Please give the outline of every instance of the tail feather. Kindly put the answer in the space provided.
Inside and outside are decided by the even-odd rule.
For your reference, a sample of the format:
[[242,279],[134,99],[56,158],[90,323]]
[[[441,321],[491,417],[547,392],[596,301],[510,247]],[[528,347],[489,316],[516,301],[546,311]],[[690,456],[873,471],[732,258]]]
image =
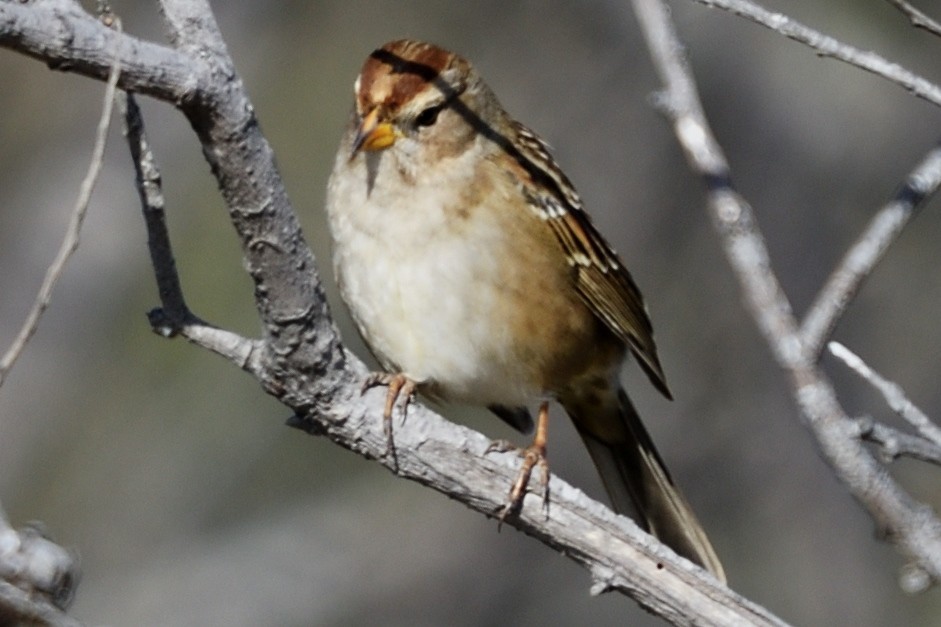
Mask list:
[[[590,453],[616,511],[625,514],[637,513],[640,524],[679,554],[704,567],[722,581],[726,581],[724,569],[707,536],[688,503],[672,479],[652,440],[625,392],[619,389],[617,409],[618,416],[593,417],[585,420],[581,411],[570,411],[574,422]],[[613,420],[617,420],[623,428],[611,428]],[[603,431],[591,427],[600,424],[607,424]]]

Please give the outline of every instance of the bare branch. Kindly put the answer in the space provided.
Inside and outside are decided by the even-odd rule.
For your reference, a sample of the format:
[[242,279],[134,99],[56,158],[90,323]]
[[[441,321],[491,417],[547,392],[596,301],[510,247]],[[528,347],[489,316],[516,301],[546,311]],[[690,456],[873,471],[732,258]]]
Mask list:
[[[728,589],[706,572],[679,557],[631,521],[592,500],[557,476],[551,477],[552,501],[547,511],[539,494],[528,494],[518,515],[504,522],[549,545],[588,569],[593,579],[592,593],[615,591],[627,594],[647,609],[677,625],[784,625],[780,619]],[[384,391],[368,392],[364,397],[353,391],[354,397],[336,399],[318,409],[318,418],[296,417],[288,423],[316,435],[324,435],[343,446],[369,458],[375,458],[400,477],[416,481],[491,517],[499,514],[505,501],[507,489],[517,474],[519,458],[514,452],[485,454],[491,442],[485,436],[449,422],[419,405],[410,406],[407,420],[395,415],[396,463],[388,453],[380,416]]]
[[[381,415],[381,393],[359,393],[367,369],[341,347],[313,266],[313,259],[300,234],[269,147],[261,134],[240,82],[231,78],[235,75],[206,4],[166,0],[162,7],[176,44],[200,56],[220,82],[206,84],[221,91],[200,101],[209,106],[184,108],[204,146],[242,242],[246,264],[255,282],[256,301],[267,335],[251,350],[251,370],[263,387],[297,412],[290,424],[311,433],[325,435],[345,447],[378,460],[404,478],[420,481],[490,516],[500,510],[519,461],[515,455],[483,455],[490,442],[481,435],[452,424],[418,406],[411,407],[407,423],[396,424],[397,464],[388,453]],[[596,591],[615,590],[629,593],[642,604],[680,624],[727,624],[730,620],[758,624],[783,624],[771,614],[739,597],[671,552],[629,522],[556,479],[552,507],[548,518],[538,498],[527,500],[519,517],[507,521],[570,556],[592,572]],[[188,315],[180,295],[176,315]],[[162,279],[172,293],[179,285]],[[165,258],[163,271],[173,268]],[[212,330],[202,325],[200,333]]]
[[147,94],[182,106],[201,95],[200,87],[205,79],[205,68],[195,56],[191,58],[167,47],[144,41],[114,30],[84,11],[78,3],[65,0],[44,0],[30,3],[0,2],[0,46],[12,49],[42,61],[52,69],[77,73],[103,80],[108,77],[116,55],[122,69],[118,85],[123,89]]
[[857,355],[843,345],[837,342],[831,342],[827,345],[831,353],[868,382],[882,394],[890,408],[914,427],[921,436],[935,445],[941,447],[941,429],[929,417],[910,401],[900,386],[884,378],[873,370]]
[[670,121],[692,168],[702,176],[707,187],[712,217],[726,244],[726,250],[741,281],[753,315],[767,338],[776,338],[769,344],[781,364],[792,364],[800,359],[802,349],[797,337],[791,306],[771,269],[770,258],[748,202],[733,188],[728,164],[721,148],[713,136],[703,111],[691,69],[682,53],[683,48],[664,6],[659,0],[634,0],[634,5],[655,65],[665,86],[665,91],[659,94],[656,103]]
[[37,529],[30,527],[17,531],[11,527],[0,510],[0,624],[37,624],[69,627],[80,624],[62,611],[70,604],[78,576],[78,571],[74,558],[69,552],[50,541]]
[[908,17],[914,27],[923,29],[937,36],[941,36],[941,25],[929,16],[915,7],[905,0],[886,0],[891,4],[900,10],[904,15]]
[[[634,6],[655,65],[665,85],[665,93],[659,99],[693,170],[702,176],[706,186],[709,210],[727,256],[739,282],[749,310],[778,362],[790,376],[794,397],[806,423],[815,435],[825,458],[858,501],[868,510],[880,528],[889,530],[889,536],[935,580],[941,580],[941,524],[930,508],[916,501],[898,485],[859,440],[857,426],[840,407],[832,386],[804,346],[789,302],[772,270],[767,249],[750,206],[733,187],[728,165],[706,121],[693,77],[666,6],[661,0],[634,0]],[[786,23],[784,17],[775,20]]]
[[906,89],[916,96],[936,105],[941,105],[941,87],[922,77],[872,52],[862,50],[841,42],[834,38],[823,34],[783,14],[769,11],[748,0],[690,0],[706,6],[719,8],[745,18],[810,47],[820,56],[834,58],[882,77]]
[[0,623],[10,625],[41,625],[55,627],[80,627],[81,623],[71,617],[53,604],[41,597],[37,597],[29,592],[4,581],[0,580]]
[[896,193],[893,199],[876,214],[865,231],[848,251],[832,273],[809,309],[801,328],[801,333],[805,348],[813,358],[819,358],[823,345],[829,337],[849,304],[858,292],[863,282],[925,201],[936,193],[941,183],[941,145],[936,145],[914,169]]
[[123,118],[123,130],[128,143],[136,176],[135,181],[148,234],[148,246],[155,271],[160,299],[167,316],[172,319],[181,322],[190,316],[182,291],[166,223],[164,198],[159,168],[145,132],[139,108],[133,94],[122,92],[118,97],[118,102]]
[[48,269],[33,306],[11,346],[0,360],[0,385],[2,385],[8,373],[37,329],[41,318],[51,301],[52,291],[62,274],[69,259],[79,245],[81,228],[85,217],[93,190],[102,166],[104,151],[107,139],[107,132],[110,125],[117,82],[121,73],[120,58],[114,56],[107,85],[102,112],[98,125],[90,165],[81,185],[78,197],[74,206],[66,233],[54,260]]

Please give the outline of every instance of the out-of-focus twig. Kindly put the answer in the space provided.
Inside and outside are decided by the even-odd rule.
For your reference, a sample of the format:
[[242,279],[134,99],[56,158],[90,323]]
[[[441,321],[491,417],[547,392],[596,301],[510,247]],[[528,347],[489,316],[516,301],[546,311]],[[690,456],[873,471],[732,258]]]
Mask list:
[[706,6],[719,8],[752,21],[784,36],[808,46],[821,56],[833,58],[870,72],[901,86],[915,95],[936,105],[941,106],[941,87],[934,83],[873,52],[861,50],[815,30],[781,13],[770,11],[748,0],[691,0]]
[[814,357],[819,357],[823,347],[848,305],[858,292],[863,282],[925,201],[936,193],[941,183],[941,143],[932,148],[910,174],[890,202],[875,214],[865,231],[847,252],[818,294],[804,319],[801,329],[805,349]]
[[828,344],[829,351],[869,383],[882,394],[890,408],[915,428],[920,435],[937,446],[941,446],[941,430],[925,413],[909,400],[903,389],[897,384],[884,378],[867,365],[859,356],[843,345],[835,341]]
[[28,527],[18,530],[11,528],[0,508],[0,625],[33,625],[76,626],[80,624],[63,612],[71,601],[78,578],[78,570],[74,555],[51,541],[37,527]]
[[0,360],[0,385],[2,385],[7,375],[36,331],[43,314],[50,304],[53,289],[61,276],[69,259],[78,247],[80,240],[80,231],[86,215],[91,195],[98,178],[102,165],[108,130],[112,117],[115,92],[121,69],[120,59],[115,55],[107,84],[102,112],[96,131],[96,138],[88,171],[82,182],[66,233],[54,260],[48,269],[32,308],[12,344]]
[[905,0],[886,0],[891,4],[900,10],[904,15],[908,17],[912,25],[917,28],[921,28],[937,36],[941,36],[941,24]]
[[[789,301],[773,270],[765,241],[749,204],[733,187],[729,166],[704,114],[694,78],[668,9],[663,0],[633,0],[634,7],[664,89],[658,100],[661,109],[672,125],[692,169],[701,176],[706,186],[709,210],[726,255],[740,284],[747,305],[774,356],[789,377],[794,398],[807,426],[811,429],[825,458],[851,493],[867,510],[880,528],[886,529],[902,551],[927,575],[926,579],[941,580],[941,522],[928,507],[916,501],[896,483],[883,466],[860,441],[858,426],[840,406],[832,385],[817,364],[816,356],[807,351]],[[711,0],[695,0],[713,6],[755,7],[751,3]],[[773,16],[769,20],[777,26],[792,24],[785,16]]]
[[875,421],[870,417],[864,417],[857,420],[860,439],[880,446],[879,452],[886,461],[893,461],[901,456],[941,466],[941,448],[923,437],[903,432]]

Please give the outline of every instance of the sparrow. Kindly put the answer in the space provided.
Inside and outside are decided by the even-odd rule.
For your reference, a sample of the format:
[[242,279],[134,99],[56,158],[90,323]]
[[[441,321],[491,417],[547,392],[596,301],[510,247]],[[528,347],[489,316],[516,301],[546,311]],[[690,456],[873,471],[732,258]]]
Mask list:
[[623,364],[632,356],[658,391],[671,399],[642,295],[621,259],[593,225],[575,188],[556,163],[546,142],[509,115],[469,60],[435,45],[411,39],[384,44],[369,55],[354,83],[354,105],[328,184],[326,207],[334,249],[334,266],[340,292],[362,337],[384,371],[369,378],[365,385],[389,385],[384,410],[387,423],[399,398],[408,401],[416,391],[434,400],[486,407],[516,429],[528,433],[535,425],[528,407],[538,407],[533,443],[522,451],[523,463],[503,514],[521,506],[533,468],[541,467],[546,488],[549,402],[558,402],[573,422],[597,468],[615,511],[634,515],[641,526],[676,551],[725,581],[724,570],[702,526],[676,485],[620,381]]

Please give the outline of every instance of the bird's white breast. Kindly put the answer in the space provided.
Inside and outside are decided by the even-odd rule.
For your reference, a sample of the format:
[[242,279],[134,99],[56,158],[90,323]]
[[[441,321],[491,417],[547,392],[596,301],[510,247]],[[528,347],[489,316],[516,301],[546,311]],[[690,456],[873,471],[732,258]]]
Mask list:
[[[480,198],[456,182],[470,178],[471,156],[455,156],[434,181],[417,172],[400,172],[392,154],[373,153],[356,157],[357,163],[342,164],[338,158],[337,168],[351,167],[357,176],[339,176],[336,170],[329,184],[327,206],[334,243],[334,263],[341,292],[366,342],[386,369],[400,371],[420,383],[433,383],[436,390],[448,400],[481,404],[522,405],[538,396],[514,352],[505,323],[493,316],[502,278],[500,256],[512,252],[513,244],[500,219],[500,211],[475,211],[472,198]],[[367,158],[378,171],[371,178],[367,169]]]

